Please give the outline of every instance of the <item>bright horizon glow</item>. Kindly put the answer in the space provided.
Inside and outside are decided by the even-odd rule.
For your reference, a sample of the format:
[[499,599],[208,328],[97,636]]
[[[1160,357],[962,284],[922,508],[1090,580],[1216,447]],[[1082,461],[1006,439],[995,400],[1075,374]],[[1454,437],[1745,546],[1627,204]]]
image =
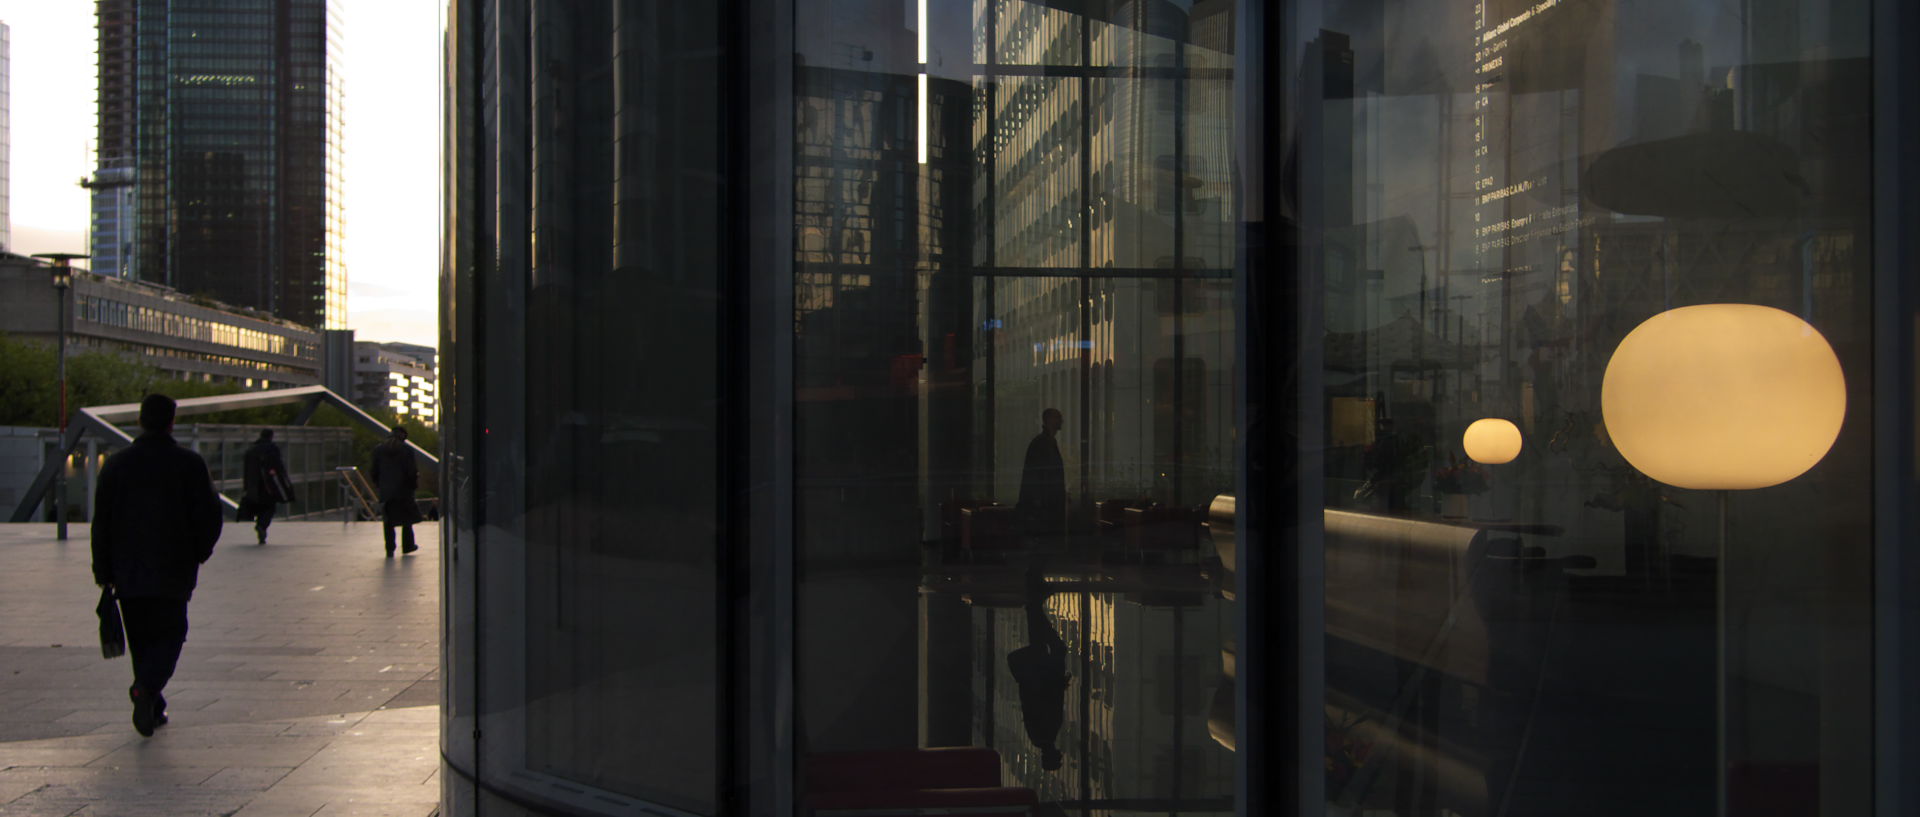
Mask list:
[[918,163],[924,165],[928,160],[928,75],[923,72],[918,75],[917,137]]
[[918,163],[924,165],[928,160],[928,75],[926,71],[928,59],[928,15],[927,0],[917,0],[917,25],[916,29],[917,51],[917,60],[921,68],[918,76],[917,115],[917,135]]
[[924,66],[928,61],[928,0],[917,0],[917,26],[916,30],[917,40],[917,62]]
[[[340,10],[341,65],[345,87],[343,184],[348,307],[346,323],[363,340],[437,344],[439,233],[439,125],[441,46],[440,3],[429,0],[331,0]],[[76,182],[93,174],[96,130],[96,33],[92,1],[0,0],[0,21],[11,27],[11,204],[14,253],[88,252],[89,197]]]

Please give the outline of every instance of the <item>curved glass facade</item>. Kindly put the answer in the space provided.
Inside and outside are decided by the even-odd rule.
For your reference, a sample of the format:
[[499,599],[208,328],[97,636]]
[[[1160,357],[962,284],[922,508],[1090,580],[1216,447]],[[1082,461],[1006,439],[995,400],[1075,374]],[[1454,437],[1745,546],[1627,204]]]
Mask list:
[[[446,814],[903,815],[1337,815],[1357,817],[1897,814],[1919,802],[1900,771],[1920,733],[1898,695],[1915,657],[1910,557],[1916,481],[1914,295],[1907,158],[1911,60],[1888,52],[1914,14],[1875,0],[1646,1],[796,0],[703,3],[453,0],[448,17],[442,375],[447,472],[444,782]],[[1752,468],[1805,429],[1784,407],[1812,395],[1829,407],[1810,447],[1771,478]],[[1703,315],[1742,316],[1673,331],[1633,364],[1628,334]],[[1798,383],[1770,349],[1796,349],[1835,376]]]
[[[724,344],[719,286],[725,251],[721,29],[716,9],[703,4],[501,4],[497,15],[456,16],[456,26],[479,23],[478,62],[488,109],[470,121],[460,112],[453,133],[478,129],[452,152],[478,211],[460,237],[491,248],[489,260],[455,270],[473,286],[452,301],[451,328],[484,352],[454,358],[453,404],[485,408],[447,418],[459,455],[453,495],[462,520],[453,535],[451,568],[477,592],[471,715],[454,731],[475,734],[469,772],[538,803],[589,810],[641,800],[708,815],[717,810],[720,714],[719,549],[722,523],[718,352]],[[491,355],[538,365],[491,365]]]

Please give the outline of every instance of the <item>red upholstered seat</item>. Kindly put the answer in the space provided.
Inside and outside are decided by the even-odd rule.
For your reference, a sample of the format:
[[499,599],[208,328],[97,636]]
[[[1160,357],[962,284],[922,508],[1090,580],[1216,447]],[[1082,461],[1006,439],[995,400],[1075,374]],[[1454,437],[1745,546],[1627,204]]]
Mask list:
[[943,747],[939,748],[831,753],[820,753],[809,756],[805,764],[805,785],[808,792],[847,791],[877,789],[950,789],[996,787],[1000,785],[999,754],[993,749],[973,747]]
[[929,814],[965,813],[971,817],[1027,817],[1038,800],[1032,789],[1000,786],[1000,760],[996,750],[972,747],[939,748],[814,754],[807,758],[803,767],[806,810],[816,817],[918,817]]
[[947,810],[962,809],[970,817],[1027,817],[1038,798],[1031,789],[1014,787],[989,788],[907,789],[885,789],[815,792],[806,798],[809,809],[815,817],[913,817],[931,812],[945,814]]

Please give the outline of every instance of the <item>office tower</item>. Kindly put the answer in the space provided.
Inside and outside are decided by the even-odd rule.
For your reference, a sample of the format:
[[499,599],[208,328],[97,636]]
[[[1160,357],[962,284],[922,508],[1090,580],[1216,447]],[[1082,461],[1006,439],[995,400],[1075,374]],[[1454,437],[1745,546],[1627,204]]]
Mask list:
[[98,169],[93,180],[93,268],[109,275],[160,284],[314,326],[337,327],[344,321],[345,278],[338,185],[341,111],[337,12],[324,0],[252,0],[215,4],[168,0],[101,0],[98,5],[99,67]]

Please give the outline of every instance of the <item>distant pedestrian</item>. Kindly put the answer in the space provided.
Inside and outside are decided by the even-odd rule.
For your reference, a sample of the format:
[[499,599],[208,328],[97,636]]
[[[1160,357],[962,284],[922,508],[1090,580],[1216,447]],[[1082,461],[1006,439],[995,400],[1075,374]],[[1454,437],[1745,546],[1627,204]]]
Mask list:
[[1056,536],[1066,528],[1067,497],[1065,465],[1056,438],[1063,425],[1063,413],[1054,408],[1047,408],[1042,413],[1042,430],[1030,442],[1025,454],[1016,510],[1022,519],[1027,535],[1034,537]]
[[374,448],[369,475],[382,504],[382,518],[386,555],[391,559],[395,550],[395,527],[402,529],[402,554],[418,551],[411,525],[421,521],[421,514],[414,497],[418,487],[418,472],[412,448],[407,444],[408,431],[403,427],[395,426],[388,439]]
[[167,723],[166,706],[162,691],[173,674],[188,631],[187,606],[197,583],[198,567],[210,557],[223,525],[223,513],[205,462],[199,454],[179,446],[170,436],[177,406],[171,398],[154,393],[142,402],[139,418],[142,435],[106,461],[98,478],[91,538],[95,583],[111,589],[119,602],[134,671],[134,683],[128,692],[133,703],[133,725],[142,736],[151,736],[155,727]]
[[269,527],[279,504],[292,501],[292,486],[279,448],[273,441],[273,429],[263,429],[254,444],[245,452],[243,466],[243,480],[244,490],[239,518],[243,521],[250,518],[254,521],[258,543],[264,546]]

